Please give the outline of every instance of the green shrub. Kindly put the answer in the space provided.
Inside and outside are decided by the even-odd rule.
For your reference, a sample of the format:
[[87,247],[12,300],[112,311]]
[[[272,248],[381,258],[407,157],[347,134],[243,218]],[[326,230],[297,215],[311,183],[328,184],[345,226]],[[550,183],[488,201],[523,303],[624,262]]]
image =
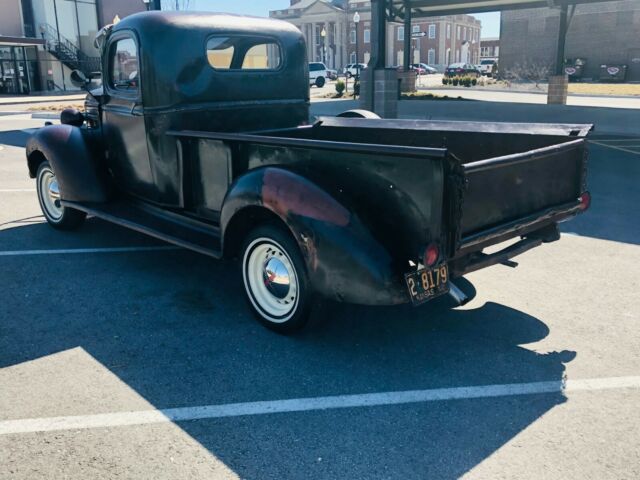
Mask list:
[[452,81],[452,83],[454,86],[458,86],[459,82],[459,81],[458,77],[454,77]]
[[473,78],[471,81],[472,85],[475,86],[476,86],[478,81],[477,78]]
[[346,88],[346,85],[344,81],[342,80],[338,80],[335,85],[335,89],[337,94],[340,96],[342,96]]
[[443,77],[442,79],[442,83],[443,85],[447,85],[449,82],[449,78],[447,77]]
[[471,78],[467,76],[463,78],[462,82],[465,87],[470,87],[471,85]]

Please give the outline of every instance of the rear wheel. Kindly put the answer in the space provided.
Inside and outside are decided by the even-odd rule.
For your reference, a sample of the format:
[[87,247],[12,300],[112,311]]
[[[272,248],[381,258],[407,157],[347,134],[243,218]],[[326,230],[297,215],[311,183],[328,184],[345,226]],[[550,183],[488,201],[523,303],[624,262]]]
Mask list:
[[250,233],[244,243],[241,263],[243,282],[249,303],[258,320],[269,329],[282,333],[289,333],[300,329],[308,322],[312,294],[304,262],[298,246],[287,232],[275,226],[266,225],[257,228]]
[[326,81],[324,77],[318,77],[315,82],[315,84],[318,88],[322,88],[325,85]]
[[77,228],[83,223],[86,217],[86,213],[61,205],[60,191],[56,176],[48,161],[44,161],[38,168],[36,180],[37,193],[42,212],[45,218],[50,225],[58,229],[69,230]]

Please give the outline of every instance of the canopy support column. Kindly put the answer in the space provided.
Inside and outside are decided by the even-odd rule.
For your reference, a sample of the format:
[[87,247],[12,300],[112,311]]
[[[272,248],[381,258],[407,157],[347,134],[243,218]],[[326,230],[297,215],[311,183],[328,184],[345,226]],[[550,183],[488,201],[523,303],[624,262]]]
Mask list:
[[404,25],[403,68],[406,73],[410,70],[411,61],[412,23],[412,13],[411,4],[410,0],[404,0]]
[[564,70],[566,37],[569,23],[568,6],[565,4],[560,6],[559,26],[554,73],[549,79],[547,104],[562,104],[566,106],[568,89],[568,78]]

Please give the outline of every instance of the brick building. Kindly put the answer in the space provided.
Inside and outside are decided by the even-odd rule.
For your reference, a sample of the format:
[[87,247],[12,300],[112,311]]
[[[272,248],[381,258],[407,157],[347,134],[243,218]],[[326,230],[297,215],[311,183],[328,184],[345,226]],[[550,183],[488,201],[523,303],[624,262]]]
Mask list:
[[[324,61],[331,68],[340,69],[349,63],[362,62],[367,63],[370,57],[371,47],[371,5],[369,1],[355,0],[292,0],[289,8],[270,12],[271,17],[288,21],[298,27],[304,33],[308,47],[308,57],[310,61]],[[480,55],[481,22],[470,15],[455,15],[444,17],[436,17],[416,19],[412,25],[412,33],[424,32],[424,36],[412,39],[412,50],[411,57],[414,63],[424,62],[443,70],[448,64],[460,61],[474,63],[478,63]],[[386,58],[387,65],[402,65],[404,52],[404,25],[391,22],[387,27],[388,42]],[[352,22],[356,10],[360,16],[358,27]],[[359,39],[356,43],[356,30]],[[321,35],[324,30],[326,36]]]
[[500,39],[497,37],[490,37],[486,38],[482,38],[480,44],[480,60],[498,60],[500,55]]
[[[640,0],[623,0],[589,4],[582,4],[577,6],[568,30],[565,54],[566,58],[585,58],[587,62],[583,77],[598,79],[601,64],[628,64],[627,80],[640,81]],[[516,64],[533,63],[554,67],[559,21],[558,10],[543,8],[507,11],[503,12],[501,18],[501,37],[500,64],[503,71],[513,68]]]

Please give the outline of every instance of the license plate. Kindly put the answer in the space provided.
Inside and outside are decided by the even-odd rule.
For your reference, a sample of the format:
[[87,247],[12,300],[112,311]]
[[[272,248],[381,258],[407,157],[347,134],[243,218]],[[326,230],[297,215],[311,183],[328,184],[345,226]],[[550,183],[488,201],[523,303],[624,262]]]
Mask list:
[[405,274],[405,279],[413,305],[418,305],[443,294],[449,292],[449,276],[448,267],[445,263],[436,267],[429,269],[422,269],[409,273]]

